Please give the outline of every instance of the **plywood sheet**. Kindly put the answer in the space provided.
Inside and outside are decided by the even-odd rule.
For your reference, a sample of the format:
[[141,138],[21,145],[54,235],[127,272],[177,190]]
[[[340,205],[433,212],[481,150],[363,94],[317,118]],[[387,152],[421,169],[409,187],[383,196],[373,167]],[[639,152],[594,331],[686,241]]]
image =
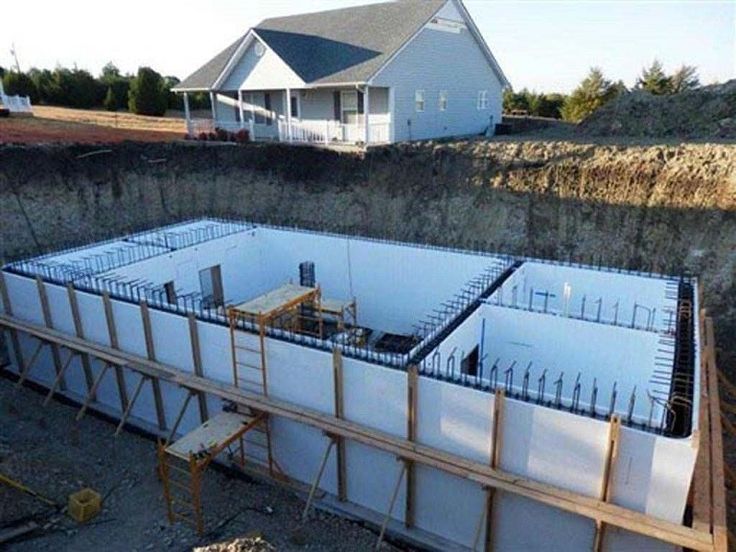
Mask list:
[[237,437],[244,427],[253,422],[253,418],[240,414],[228,412],[222,412],[212,418],[167,447],[167,452],[181,458],[188,459],[190,455],[218,448]]

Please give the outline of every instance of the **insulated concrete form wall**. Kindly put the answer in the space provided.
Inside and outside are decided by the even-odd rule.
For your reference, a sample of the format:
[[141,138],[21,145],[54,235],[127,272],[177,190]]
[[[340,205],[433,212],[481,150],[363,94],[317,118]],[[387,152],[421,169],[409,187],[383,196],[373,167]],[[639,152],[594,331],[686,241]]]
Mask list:
[[[593,496],[600,492],[608,431],[607,422],[509,399],[504,400],[500,467],[509,472]],[[681,521],[696,452],[692,439],[671,439],[625,427],[621,431],[621,447],[613,478],[613,502],[671,521]],[[490,461],[494,397],[488,393],[422,376],[418,380],[417,441],[478,461]],[[498,498],[492,539],[499,550],[537,549],[590,549],[594,529],[591,521],[503,493]],[[484,491],[475,484],[423,466],[416,466],[416,526],[463,546],[471,546],[484,509]],[[344,357],[343,366],[345,418],[397,436],[407,436],[407,373]],[[270,395],[334,415],[334,389],[332,354],[268,338],[267,357]],[[391,455],[348,441],[346,450],[348,500],[384,514],[402,465]],[[311,484],[329,441],[315,429],[273,418],[274,454],[288,476]],[[157,359],[191,373],[193,366],[190,348],[180,345],[189,341],[187,317],[150,308]],[[228,328],[200,320],[197,325],[200,336],[205,377],[231,382]],[[4,273],[15,316],[38,324],[44,323],[35,280]],[[120,347],[136,354],[144,354],[145,346],[138,305],[112,300]],[[101,297],[77,291],[86,338],[106,345],[110,343]],[[70,334],[74,332],[65,288],[46,283],[55,327]],[[609,550],[667,550],[668,546],[620,531],[608,530],[606,545]],[[147,402],[140,399],[132,423],[148,428],[157,422],[150,394]],[[113,412],[121,412],[112,372],[99,392],[99,400]],[[184,398],[181,390],[168,386],[164,391],[167,418],[170,424]],[[52,358],[46,351],[30,378],[48,385],[53,377]],[[69,369],[70,394],[77,399],[86,394],[80,366]],[[336,465],[333,451],[321,486],[330,493],[336,492]],[[180,431],[186,431],[200,423],[194,400]],[[406,481],[402,482],[394,518],[403,520]],[[33,352],[30,339],[22,339],[26,359]],[[129,392],[136,383],[126,371]]]

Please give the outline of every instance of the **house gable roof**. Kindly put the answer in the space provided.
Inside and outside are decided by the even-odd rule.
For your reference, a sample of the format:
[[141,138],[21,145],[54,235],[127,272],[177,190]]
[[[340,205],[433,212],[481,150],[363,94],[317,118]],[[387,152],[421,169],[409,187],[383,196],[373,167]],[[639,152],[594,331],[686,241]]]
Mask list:
[[[374,4],[264,20],[252,31],[307,84],[314,85],[344,84],[368,82],[397,52],[423,28],[449,0],[398,0],[393,2]],[[233,57],[242,53],[240,47],[248,35],[247,33],[174,88],[179,91],[194,90],[209,90],[224,78]],[[501,72],[493,59],[494,70]]]

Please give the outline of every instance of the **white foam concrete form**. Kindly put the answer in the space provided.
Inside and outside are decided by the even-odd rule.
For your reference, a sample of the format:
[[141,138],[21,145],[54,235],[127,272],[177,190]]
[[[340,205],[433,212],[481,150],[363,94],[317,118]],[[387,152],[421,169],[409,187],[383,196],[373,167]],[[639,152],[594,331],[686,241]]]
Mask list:
[[[249,299],[298,276],[298,262],[315,261],[318,282],[327,296],[339,298],[357,297],[360,323],[398,332],[410,331],[412,323],[496,259],[491,256],[259,226],[117,268],[113,272],[130,279],[142,278],[161,283],[173,279],[179,288],[196,290],[198,270],[221,263],[226,296],[233,301]],[[479,306],[437,346],[445,360],[454,348],[459,359],[483,340],[486,364],[496,351],[517,355],[516,339],[530,342],[540,365],[567,359],[565,370],[582,371],[587,375],[614,370],[642,382],[650,368],[650,345],[659,332],[627,329],[548,313],[530,312],[494,304],[493,295],[487,304]],[[510,472],[597,498],[602,482],[608,422],[512,398],[506,400],[502,429],[501,468]],[[670,521],[681,522],[697,451],[697,442],[692,435],[681,439],[623,426],[618,469],[614,470],[613,502]],[[417,441],[481,462],[490,461],[493,394],[435,378],[425,369],[418,382]],[[594,522],[510,495],[500,495],[493,539],[497,550],[590,549]],[[477,484],[419,465],[416,472],[416,527],[465,547],[471,546],[483,512],[484,492]],[[347,356],[343,357],[345,418],[404,438],[407,426],[407,379],[405,371]],[[335,415],[332,355],[328,348],[308,347],[281,339],[267,338],[266,348],[270,396]],[[346,450],[348,501],[378,513],[385,512],[401,466],[393,456],[349,441]],[[319,431],[276,417],[272,419],[274,455],[289,477],[310,484],[329,442]],[[149,309],[157,360],[189,372],[194,371],[186,313],[168,311],[151,304]],[[231,383],[230,329],[217,321],[200,319],[196,321],[205,377]],[[111,297],[120,348],[144,357],[146,348],[140,308],[133,300]],[[6,271],[4,276],[16,318],[44,324],[36,282],[30,277]],[[103,344],[110,344],[100,293],[77,291],[85,338]],[[45,283],[55,328],[70,334],[75,333],[67,293],[62,284]],[[607,533],[606,547],[611,550],[667,550],[673,547],[612,528]],[[568,340],[580,346],[582,326],[592,329],[590,341],[609,356],[620,355],[621,342],[638,344],[626,361],[591,362],[590,352],[563,346]],[[152,394],[148,390],[136,402],[130,422],[148,429],[157,422]],[[68,372],[68,396],[79,401],[87,393],[80,363],[76,358]],[[54,376],[51,354],[45,348],[29,378],[48,387]],[[113,376],[104,379],[97,398],[108,411],[121,412]],[[163,385],[167,421],[171,424],[186,396],[182,389]],[[328,461],[321,487],[331,494],[337,491],[337,465],[333,454]],[[182,434],[199,425],[199,414],[193,401],[179,430]],[[575,268],[541,265],[566,269],[561,278],[577,288]],[[28,336],[21,336],[21,348],[28,359],[36,345]],[[624,282],[638,276],[596,273],[604,284],[611,275]],[[220,400],[208,396],[210,414],[221,410]],[[542,271],[534,282],[559,282]],[[125,385],[131,393],[137,378],[128,372]],[[663,281],[657,280],[650,295],[657,298]],[[403,507],[396,507],[393,518],[402,521]],[[399,490],[399,505],[405,499],[406,482]],[[256,337],[244,331],[237,339],[247,341]]]

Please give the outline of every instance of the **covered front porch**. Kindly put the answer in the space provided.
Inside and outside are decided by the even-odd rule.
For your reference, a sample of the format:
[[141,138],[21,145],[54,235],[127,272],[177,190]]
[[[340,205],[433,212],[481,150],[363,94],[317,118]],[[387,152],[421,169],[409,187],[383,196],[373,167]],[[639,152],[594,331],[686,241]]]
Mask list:
[[360,86],[345,87],[257,90],[224,90],[210,91],[211,107],[211,118],[191,118],[187,92],[183,93],[188,134],[194,138],[221,130],[233,133],[247,131],[249,140],[318,144],[377,144],[392,142],[391,90],[387,88]]

